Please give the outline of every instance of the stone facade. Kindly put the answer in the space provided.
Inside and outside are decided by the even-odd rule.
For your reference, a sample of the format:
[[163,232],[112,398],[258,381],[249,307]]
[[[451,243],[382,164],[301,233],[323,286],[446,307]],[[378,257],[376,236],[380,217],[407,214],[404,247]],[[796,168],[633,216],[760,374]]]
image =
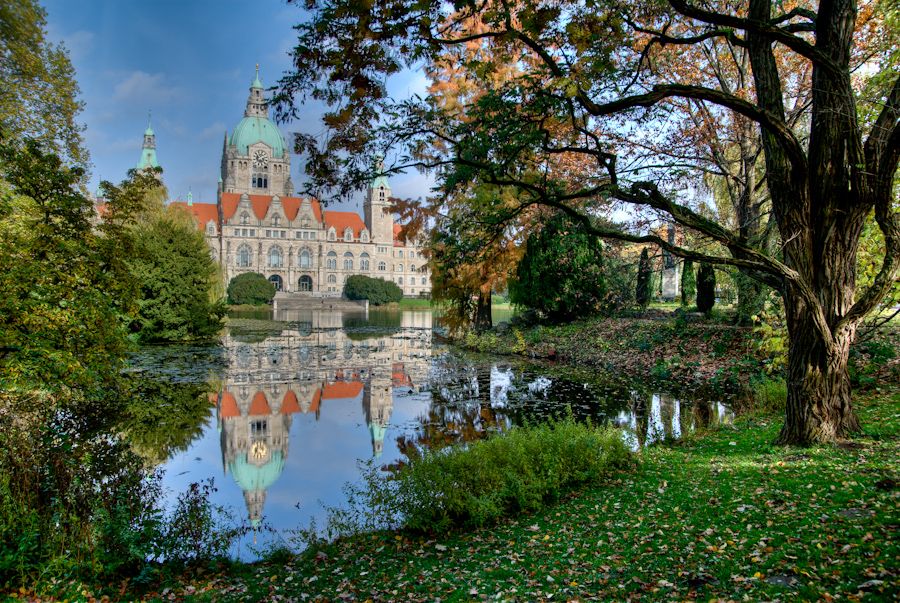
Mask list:
[[[269,118],[263,87],[257,75],[253,80],[243,119],[224,142],[216,204],[185,204],[205,232],[213,255],[221,264],[226,282],[245,271],[261,273],[282,291],[332,297],[340,296],[347,277],[357,274],[394,281],[407,297],[430,295],[431,287],[422,241],[402,243],[397,239],[402,226],[394,224],[390,206],[391,190],[386,178],[380,175],[370,185],[364,204],[364,218],[357,213],[324,210],[316,199],[294,196],[290,175],[290,153],[284,138]],[[378,157],[379,172],[384,168]]]

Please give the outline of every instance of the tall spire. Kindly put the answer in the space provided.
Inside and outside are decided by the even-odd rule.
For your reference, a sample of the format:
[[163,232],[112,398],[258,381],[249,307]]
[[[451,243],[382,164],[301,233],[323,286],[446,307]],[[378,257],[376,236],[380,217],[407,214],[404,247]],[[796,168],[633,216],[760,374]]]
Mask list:
[[261,81],[259,77],[259,67],[257,62],[256,68],[256,72],[250,88],[250,92],[244,117],[259,117],[268,119],[268,109],[265,100],[264,89]]
[[148,127],[144,133],[141,158],[136,165],[137,170],[146,170],[144,169],[159,167],[156,155],[155,146],[155,135],[151,125],[151,114],[148,110]]
[[191,207],[193,205],[193,201],[192,192],[189,186],[189,192],[187,198],[187,206]]

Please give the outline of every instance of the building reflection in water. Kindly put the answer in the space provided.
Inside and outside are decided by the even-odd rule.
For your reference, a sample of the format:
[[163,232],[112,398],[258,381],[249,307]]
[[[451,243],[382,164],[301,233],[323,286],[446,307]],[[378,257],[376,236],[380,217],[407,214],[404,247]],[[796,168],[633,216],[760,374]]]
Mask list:
[[224,338],[228,367],[224,387],[217,397],[217,426],[219,430],[223,468],[242,489],[251,525],[257,527],[261,523],[267,491],[281,475],[289,453],[290,429],[295,414],[314,415],[317,421],[325,409],[359,401],[375,458],[380,458],[393,407],[393,390],[414,390],[427,372],[432,346],[432,314],[428,312],[397,312],[395,329],[380,329],[359,316],[354,318],[356,329],[342,330],[347,314],[331,311],[295,311],[279,317],[287,321],[280,333],[263,337],[231,328]]

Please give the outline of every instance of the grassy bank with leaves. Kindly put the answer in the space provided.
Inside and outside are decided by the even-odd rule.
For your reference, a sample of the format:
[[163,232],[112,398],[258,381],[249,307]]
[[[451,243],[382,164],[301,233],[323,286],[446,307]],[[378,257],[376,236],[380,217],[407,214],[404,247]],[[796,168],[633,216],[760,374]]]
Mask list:
[[799,450],[771,446],[782,419],[770,414],[745,415],[733,425],[641,451],[629,467],[609,473],[603,481],[537,513],[521,515],[488,527],[435,534],[383,531],[320,544],[297,556],[281,550],[259,563],[195,567],[137,594],[124,582],[101,590],[57,584],[52,590],[21,593],[20,598],[40,596],[47,600],[87,601],[96,598],[178,601],[473,601],[894,601],[900,591],[900,392],[870,390],[857,403],[866,434],[851,444]]

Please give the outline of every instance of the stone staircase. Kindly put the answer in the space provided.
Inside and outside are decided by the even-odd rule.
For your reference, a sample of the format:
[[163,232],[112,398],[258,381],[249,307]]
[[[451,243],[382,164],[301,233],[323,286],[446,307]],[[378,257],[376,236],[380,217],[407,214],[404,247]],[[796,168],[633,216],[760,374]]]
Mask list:
[[366,309],[368,305],[368,300],[356,301],[347,300],[339,296],[327,296],[319,294],[299,292],[277,292],[273,301],[273,309],[325,309],[348,310],[359,310]]

